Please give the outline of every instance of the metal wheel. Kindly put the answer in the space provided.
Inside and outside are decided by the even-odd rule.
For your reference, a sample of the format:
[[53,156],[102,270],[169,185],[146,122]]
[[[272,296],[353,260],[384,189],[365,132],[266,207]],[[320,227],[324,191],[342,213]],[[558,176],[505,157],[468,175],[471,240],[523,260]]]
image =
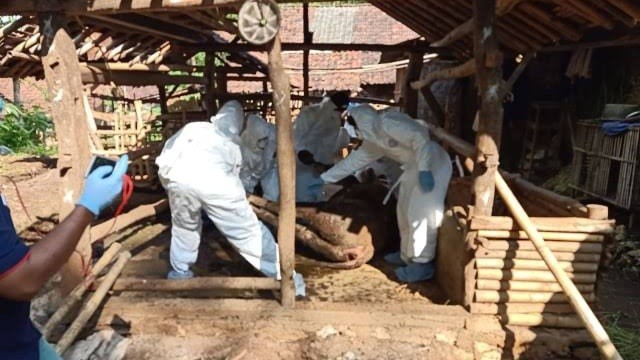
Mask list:
[[265,44],[273,40],[278,32],[281,20],[278,6],[273,0],[248,0],[243,3],[238,14],[238,25],[239,31],[243,38],[248,42],[257,45]]

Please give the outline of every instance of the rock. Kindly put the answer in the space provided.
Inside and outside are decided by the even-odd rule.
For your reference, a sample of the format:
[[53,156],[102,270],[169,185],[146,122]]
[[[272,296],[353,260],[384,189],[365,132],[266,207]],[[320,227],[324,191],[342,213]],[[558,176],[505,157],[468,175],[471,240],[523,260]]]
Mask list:
[[326,339],[329,337],[339,334],[339,332],[331,325],[327,325],[315,333],[317,334],[315,335],[320,339]]
[[500,360],[502,357],[501,351],[495,347],[487,343],[475,341],[474,346],[474,360]]
[[387,330],[381,327],[378,327],[374,329],[372,336],[380,340],[386,340],[391,339],[391,335],[389,334]]
[[435,340],[441,342],[451,345],[455,345],[457,337],[455,332],[451,331],[446,331],[448,332],[440,332],[435,334]]
[[75,343],[64,355],[64,360],[123,360],[126,354],[127,349],[132,341],[121,336],[111,329],[107,329],[93,334],[86,339]]

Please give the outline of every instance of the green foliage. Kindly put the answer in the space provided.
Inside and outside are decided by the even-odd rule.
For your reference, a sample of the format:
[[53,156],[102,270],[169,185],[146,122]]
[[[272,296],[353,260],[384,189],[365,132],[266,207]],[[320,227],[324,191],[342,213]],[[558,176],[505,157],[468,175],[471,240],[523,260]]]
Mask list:
[[37,106],[27,109],[17,105],[7,103],[5,107],[4,119],[0,120],[0,144],[11,148],[14,152],[41,155],[49,155],[55,150],[47,146],[46,142],[53,137],[53,124],[50,118]]
[[608,314],[605,319],[605,327],[612,341],[624,359],[637,359],[640,353],[640,330],[636,327],[632,328],[620,325],[620,320],[623,314],[617,313],[612,314]]

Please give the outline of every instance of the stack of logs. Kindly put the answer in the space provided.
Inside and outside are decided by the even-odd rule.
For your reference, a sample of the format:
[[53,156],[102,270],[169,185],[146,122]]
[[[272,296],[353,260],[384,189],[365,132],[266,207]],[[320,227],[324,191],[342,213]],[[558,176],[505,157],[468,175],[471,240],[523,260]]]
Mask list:
[[[479,314],[497,314],[503,323],[511,325],[575,328],[582,328],[583,324],[575,315],[559,284],[526,235],[510,217],[486,216],[473,216],[469,223],[467,238],[475,249],[473,258],[467,265],[466,289],[472,290],[473,297],[470,304],[471,312]],[[615,221],[603,219],[564,217],[560,218],[540,217],[532,219],[563,268],[589,303],[595,302],[595,286],[605,239],[614,232]]]

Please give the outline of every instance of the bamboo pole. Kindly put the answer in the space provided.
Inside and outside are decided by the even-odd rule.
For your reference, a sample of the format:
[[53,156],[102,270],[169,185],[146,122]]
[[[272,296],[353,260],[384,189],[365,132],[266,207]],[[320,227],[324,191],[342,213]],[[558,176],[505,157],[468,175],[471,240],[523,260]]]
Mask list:
[[280,210],[277,236],[280,250],[282,302],[283,307],[293,307],[295,303],[295,294],[293,286],[293,274],[295,263],[295,227],[296,219],[295,196],[295,158],[292,135],[290,85],[288,77],[283,68],[281,53],[281,41],[277,34],[269,53],[269,75],[273,90],[273,102],[276,115],[277,137],[277,158],[280,194]]
[[[504,281],[496,280],[478,279],[476,283],[476,288],[480,290],[488,290],[505,291],[509,290],[514,291],[545,292],[560,292],[563,290],[558,283],[527,281]],[[595,284],[578,284],[577,287],[581,293],[593,293],[595,289]]]
[[74,341],[86,323],[93,315],[102,302],[107,293],[118,277],[126,264],[131,257],[131,253],[125,251],[120,254],[116,262],[111,268],[95,292],[81,310],[77,317],[56,345],[56,350],[59,354],[63,354]]
[[124,278],[117,280],[113,286],[113,291],[136,291],[159,292],[188,291],[216,290],[220,289],[229,290],[275,290],[280,288],[280,283],[276,279],[259,277],[255,278],[247,277],[200,277],[196,278],[176,281],[161,279]]
[[[540,253],[543,259],[547,264],[553,275],[562,287],[571,304],[576,311],[579,317],[595,341],[603,357],[607,359],[622,359],[609,337],[604,328],[586,302],[567,273],[564,272],[560,267],[557,260],[543,238],[537,230],[516,198],[500,174],[496,172],[496,187],[506,205],[509,208],[520,227],[524,229],[536,248]],[[577,276],[583,274],[575,274],[577,280]]]
[[[549,240],[562,241],[587,242],[600,242],[604,241],[604,235],[583,233],[555,232],[540,232],[540,235]],[[478,236],[491,239],[512,239],[516,240],[529,238],[526,231],[489,230],[478,230]]]
[[[483,303],[566,303],[568,299],[563,292],[546,292],[512,291],[476,290],[475,297],[476,302]],[[595,301],[595,295],[592,293],[582,295],[587,301]]]
[[[548,282],[553,283],[557,281],[554,276],[550,271],[530,270],[509,270],[495,269],[477,268],[477,279],[498,280],[508,281],[506,280],[521,281]],[[576,283],[585,284],[592,284],[596,282],[597,275],[594,273],[568,273],[567,276]]]
[[[518,259],[502,259],[480,258],[475,260],[478,268],[503,269],[530,270],[547,270],[548,268],[545,262],[540,260]],[[597,263],[569,262],[565,262],[559,262],[559,264],[564,271],[575,273],[592,273],[597,271],[599,264]]]
[[67,296],[62,304],[47,322],[42,331],[43,338],[50,340],[49,337],[53,331],[77,303],[81,301],[84,294],[93,283],[95,279],[113,259],[118,254],[122,247],[120,243],[113,243],[92,268],[89,276],[82,282]]

